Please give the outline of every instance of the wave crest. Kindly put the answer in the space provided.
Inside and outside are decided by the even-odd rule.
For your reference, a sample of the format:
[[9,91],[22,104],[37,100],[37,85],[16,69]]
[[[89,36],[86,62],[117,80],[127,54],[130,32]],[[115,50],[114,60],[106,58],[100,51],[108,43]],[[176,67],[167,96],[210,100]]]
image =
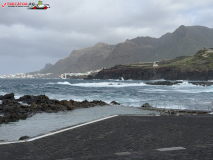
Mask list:
[[65,82],[49,83],[47,84],[52,84],[67,85],[81,87],[128,87],[141,86],[145,86],[146,84],[142,82],[138,83],[134,83],[118,82],[107,82],[91,83],[73,83],[73,84],[66,81]]

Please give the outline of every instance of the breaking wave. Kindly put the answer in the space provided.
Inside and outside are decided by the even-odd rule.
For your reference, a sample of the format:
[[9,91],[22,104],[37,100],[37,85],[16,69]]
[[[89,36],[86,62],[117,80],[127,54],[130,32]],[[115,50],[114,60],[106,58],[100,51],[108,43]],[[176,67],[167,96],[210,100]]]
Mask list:
[[142,82],[138,83],[133,83],[117,82],[107,82],[91,83],[73,83],[73,84],[66,81],[65,82],[49,83],[47,84],[52,84],[67,85],[81,87],[128,87],[141,86],[145,86],[146,84]]

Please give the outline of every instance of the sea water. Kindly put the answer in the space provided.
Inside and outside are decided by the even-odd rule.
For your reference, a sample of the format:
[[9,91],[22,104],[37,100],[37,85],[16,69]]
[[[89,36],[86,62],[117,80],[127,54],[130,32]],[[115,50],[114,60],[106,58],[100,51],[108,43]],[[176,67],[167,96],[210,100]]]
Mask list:
[[113,80],[85,80],[63,79],[0,79],[0,95],[11,93],[15,93],[15,98],[18,98],[24,95],[37,95],[46,94],[50,99],[65,100],[70,100],[81,101],[86,100],[90,101],[95,100],[101,100],[109,103],[114,100],[124,106],[128,106],[130,107],[114,106],[106,106],[83,109],[77,109],[73,111],[48,114],[49,113],[38,114],[26,120],[21,120],[17,122],[11,122],[8,124],[0,124],[0,139],[16,140],[22,135],[34,136],[41,133],[80,123],[115,114],[148,114],[151,113],[137,108],[135,107],[139,107],[145,103],[150,103],[153,107],[164,108],[198,110],[212,110],[213,90],[213,86],[206,87],[193,85],[187,81],[183,81],[183,83],[170,86],[161,85],[161,86],[150,85],[144,84],[148,81],[143,81],[129,80],[125,81]]

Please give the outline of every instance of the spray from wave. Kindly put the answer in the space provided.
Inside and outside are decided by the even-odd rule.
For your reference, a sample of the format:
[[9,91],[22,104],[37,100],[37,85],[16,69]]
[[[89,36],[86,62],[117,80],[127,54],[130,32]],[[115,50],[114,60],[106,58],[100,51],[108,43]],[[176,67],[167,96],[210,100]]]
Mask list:
[[141,86],[145,86],[146,84],[142,82],[140,83],[133,83],[117,82],[107,82],[91,83],[73,83],[73,84],[66,81],[65,82],[49,83],[47,84],[52,84],[67,85],[81,87],[128,87]]

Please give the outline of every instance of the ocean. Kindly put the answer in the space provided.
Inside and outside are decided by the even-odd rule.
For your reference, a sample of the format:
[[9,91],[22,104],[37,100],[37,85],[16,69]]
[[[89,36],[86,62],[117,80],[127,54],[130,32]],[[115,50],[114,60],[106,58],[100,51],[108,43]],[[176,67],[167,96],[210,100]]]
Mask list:
[[[37,95],[46,94],[50,99],[65,100],[70,100],[81,101],[86,100],[90,101],[95,100],[101,100],[110,103],[111,101],[115,101],[121,104],[121,106],[104,106],[102,107],[98,106],[93,108],[81,109],[77,109],[73,111],[53,113],[50,114],[46,113],[38,114],[26,120],[21,120],[17,122],[11,122],[8,124],[0,124],[0,140],[4,139],[13,140],[18,140],[20,136],[28,135],[29,136],[35,136],[42,133],[65,127],[115,114],[148,114],[153,112],[151,111],[146,111],[136,108],[146,103],[148,103],[154,107],[161,108],[181,109],[198,110],[211,110],[213,102],[213,86],[209,86],[205,87],[201,86],[196,86],[184,80],[183,83],[170,86],[166,86],[148,85],[144,83],[148,81],[130,80],[121,81],[117,80],[103,80],[59,79],[0,79],[0,95],[11,93],[15,93],[15,98],[18,98],[24,95]],[[160,80],[154,80],[155,82]]]

